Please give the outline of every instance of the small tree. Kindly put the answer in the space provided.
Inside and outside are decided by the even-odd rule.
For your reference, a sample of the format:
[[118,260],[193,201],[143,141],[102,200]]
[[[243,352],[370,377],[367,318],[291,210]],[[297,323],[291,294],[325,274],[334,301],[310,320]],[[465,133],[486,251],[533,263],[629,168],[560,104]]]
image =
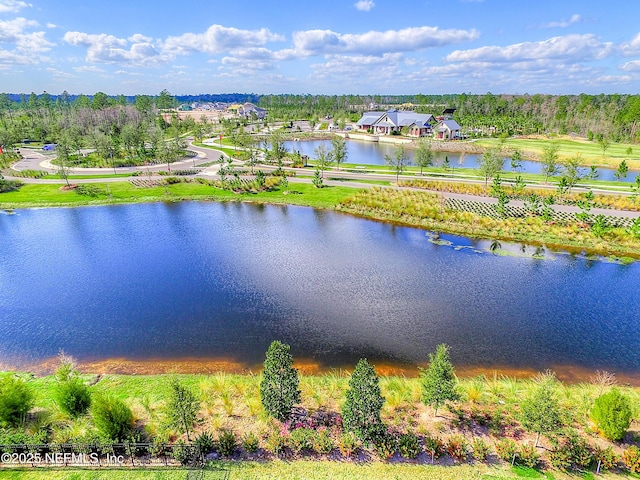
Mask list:
[[124,441],[132,430],[134,418],[131,409],[122,401],[113,397],[105,396],[98,396],[93,400],[91,410],[95,425],[102,436],[111,441]]
[[294,404],[301,401],[298,372],[293,366],[293,358],[290,352],[290,346],[278,341],[273,341],[266,353],[266,358],[264,364],[263,378],[260,384],[260,394],[262,405],[267,413],[278,420],[283,421],[289,417]]
[[406,154],[405,148],[402,146],[398,146],[393,156],[386,154],[384,157],[386,163],[392,167],[396,174],[396,181],[398,181],[400,175],[406,168],[411,163],[410,160]]
[[71,417],[75,418],[86,413],[91,405],[91,395],[89,389],[79,376],[79,372],[76,370],[73,359],[60,353],[60,365],[56,371],[56,376],[57,384],[55,390],[55,400],[62,411]]
[[527,429],[537,434],[536,441],[534,446],[537,447],[541,433],[551,433],[559,430],[562,424],[556,390],[557,388],[555,374],[551,372],[548,372],[537,379],[535,388],[532,391],[524,400],[521,405],[521,415],[522,425]]
[[326,149],[325,145],[319,145],[314,151],[317,159],[316,162],[316,168],[320,170],[321,176],[322,177],[325,170],[329,168],[334,161],[332,152]]
[[34,404],[34,393],[28,384],[21,379],[12,376],[8,376],[0,380],[0,425],[15,426],[23,422],[26,415]]
[[558,161],[558,154],[559,146],[556,144],[551,144],[543,147],[542,162],[542,171],[545,175],[545,182],[547,182],[549,176],[554,176],[559,172]]
[[629,168],[627,163],[625,159],[623,159],[619,165],[614,175],[617,181],[621,179],[626,178],[628,173]]
[[312,180],[312,184],[317,188],[323,188],[323,181],[322,176],[318,167],[317,166],[314,172],[314,176]]
[[331,157],[335,162],[339,171],[340,165],[346,160],[348,156],[348,152],[345,139],[339,136],[335,135],[331,140],[332,145],[332,149],[330,153]]
[[622,440],[630,425],[632,413],[629,398],[621,393],[618,389],[614,388],[609,392],[601,396],[596,399],[591,414],[592,418],[597,424],[603,435],[608,439],[612,441],[617,441]]
[[374,369],[366,359],[360,359],[353,372],[349,381],[349,388],[346,393],[346,398],[342,410],[342,415],[345,429],[352,432],[363,441],[372,441],[383,429],[380,413],[385,400],[382,396],[379,384],[379,379]]
[[435,354],[429,354],[430,360],[429,366],[426,370],[422,369],[420,374],[422,390],[422,402],[426,405],[431,405],[434,409],[434,415],[437,415],[437,410],[448,401],[455,401],[460,398],[456,388],[457,382],[453,366],[450,361],[448,350],[449,347],[445,344],[441,344],[437,346]]
[[197,418],[198,413],[200,409],[200,402],[193,391],[182,384],[177,378],[173,378],[170,383],[170,393],[165,408],[169,425],[181,431],[186,433],[187,441],[190,441],[190,433]]
[[422,139],[419,141],[419,145],[415,155],[415,159],[416,163],[420,168],[420,174],[423,175],[423,168],[432,166],[434,158],[434,153],[432,149],[431,141],[426,139]]
[[482,156],[479,162],[479,169],[480,173],[485,180],[485,185],[488,185],[488,180],[493,178],[502,171],[504,164],[504,159],[499,151],[495,149],[488,149]]

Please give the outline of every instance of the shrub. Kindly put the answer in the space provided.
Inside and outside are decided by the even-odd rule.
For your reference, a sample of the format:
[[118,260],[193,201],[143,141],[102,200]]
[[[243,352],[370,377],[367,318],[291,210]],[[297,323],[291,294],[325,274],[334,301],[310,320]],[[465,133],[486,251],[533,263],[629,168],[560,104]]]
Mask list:
[[398,440],[395,435],[386,432],[376,436],[375,441],[375,448],[377,453],[382,460],[390,459],[395,453],[398,447]]
[[279,455],[283,451],[286,446],[287,440],[279,431],[275,430],[268,434],[266,441],[266,448],[275,455]]
[[215,442],[213,436],[208,432],[204,432],[197,436],[194,442],[195,450],[195,454],[200,457],[204,457],[213,450]]
[[624,464],[629,471],[633,473],[640,473],[640,450],[637,446],[633,445],[628,448],[623,452],[622,459]]
[[496,452],[499,457],[504,461],[509,463],[513,462],[514,456],[516,456],[518,451],[517,446],[513,440],[508,439],[504,439],[496,443]]
[[233,431],[229,430],[223,429],[218,437],[217,444],[217,449],[220,454],[225,457],[230,456],[233,454],[237,446],[237,440],[235,435]]
[[592,418],[597,424],[604,437],[612,441],[619,441],[623,438],[630,425],[632,413],[629,399],[618,390],[614,388],[609,392],[601,396],[596,399],[591,414]]
[[434,460],[438,458],[443,454],[444,450],[444,445],[441,439],[437,436],[433,437],[429,435],[426,435],[424,441],[425,448],[425,452],[429,454],[432,458]]
[[290,346],[277,341],[273,341],[266,353],[263,376],[260,386],[260,394],[263,407],[267,413],[278,420],[283,421],[289,416],[294,404],[301,401],[299,386],[298,372],[293,366],[293,358],[290,352]]
[[259,440],[257,436],[253,432],[249,432],[244,435],[242,439],[242,448],[249,453],[256,452],[259,448]]
[[381,420],[380,412],[385,401],[381,394],[378,377],[374,369],[366,359],[360,359],[349,380],[349,388],[346,393],[346,399],[342,409],[342,413],[345,429],[353,432],[364,441],[373,441],[377,435],[385,430]]
[[534,469],[538,467],[540,463],[540,456],[537,451],[535,446],[531,445],[521,445],[516,457],[516,463],[523,466]]
[[116,441],[125,441],[133,426],[133,415],[131,410],[125,403],[118,399],[107,396],[99,396],[94,399],[91,409],[95,425],[102,436],[109,440]]
[[20,181],[16,181],[0,179],[0,193],[6,193],[17,190],[23,185]]
[[192,463],[194,459],[194,448],[191,446],[186,444],[180,439],[173,448],[173,458],[178,461],[182,465],[186,465]]
[[410,431],[401,435],[398,441],[398,448],[400,453],[403,457],[411,459],[416,458],[419,454],[421,450],[418,438],[413,432]]
[[173,176],[169,176],[164,179],[164,184],[169,185],[178,184],[183,182],[183,179],[178,177]]
[[88,388],[81,379],[77,377],[73,377],[59,383],[56,388],[55,395],[55,400],[62,411],[73,418],[77,417],[86,413],[91,405],[91,395]]
[[589,466],[593,463],[594,457],[585,440],[573,432],[561,440],[554,440],[554,444],[552,449],[549,454],[549,461],[553,467],[563,470],[567,470],[573,468],[585,468]]
[[316,431],[314,440],[313,447],[315,451],[321,454],[328,454],[335,448],[335,444],[329,432],[326,428],[322,428]]
[[8,376],[0,381],[0,424],[15,426],[22,422],[27,414],[34,404],[34,395],[32,390],[28,384],[22,380],[12,376]]
[[106,191],[101,187],[97,185],[91,184],[79,184],[75,189],[75,193],[84,196],[92,197],[94,198],[106,194]]
[[342,455],[346,457],[350,457],[357,449],[360,445],[359,440],[353,432],[345,432],[338,438],[338,447]]
[[490,450],[489,445],[481,438],[475,438],[472,444],[473,456],[477,461],[481,462],[485,461],[489,454]]
[[447,442],[446,448],[447,452],[450,456],[456,460],[461,461],[465,461],[467,457],[467,443],[464,437],[460,435],[452,435]]
[[617,465],[619,461],[619,457],[616,455],[611,446],[610,446],[605,449],[598,448],[597,446],[594,452],[594,460],[600,463],[600,470],[606,471],[614,469]]
[[289,438],[289,445],[292,450],[296,453],[300,453],[303,451],[313,451],[316,433],[312,428],[305,427],[301,427],[291,431]]

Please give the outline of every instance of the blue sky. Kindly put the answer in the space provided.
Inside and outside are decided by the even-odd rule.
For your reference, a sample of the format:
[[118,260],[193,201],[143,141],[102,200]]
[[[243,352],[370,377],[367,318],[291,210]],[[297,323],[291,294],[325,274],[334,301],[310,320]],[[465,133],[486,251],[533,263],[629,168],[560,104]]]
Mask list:
[[280,0],[276,1],[156,0],[152,2],[111,0],[0,0],[0,92],[60,94],[64,89],[73,94],[156,94],[165,88],[174,94],[225,93],[367,94],[516,93],[576,94],[581,93],[640,93],[640,3],[636,0],[534,0],[415,0],[409,3],[387,0]]

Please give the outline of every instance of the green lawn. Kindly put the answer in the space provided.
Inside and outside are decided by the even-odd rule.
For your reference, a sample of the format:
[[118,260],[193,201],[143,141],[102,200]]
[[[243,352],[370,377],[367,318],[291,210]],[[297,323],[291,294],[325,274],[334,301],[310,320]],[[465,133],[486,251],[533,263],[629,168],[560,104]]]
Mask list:
[[94,184],[100,186],[106,193],[95,198],[80,195],[74,191],[61,190],[61,185],[53,184],[26,184],[17,191],[5,193],[0,197],[0,209],[111,204],[144,202],[194,200],[225,201],[250,201],[260,203],[292,204],[324,208],[332,208],[346,198],[354,193],[354,189],[347,187],[327,187],[319,189],[310,184],[290,183],[289,194],[279,190],[254,194],[238,194],[196,182],[183,183],[149,188],[138,188],[128,182],[112,182],[114,183]]
[[[600,145],[596,142],[581,141],[564,138],[535,139],[515,138],[508,138],[503,146],[508,149],[518,149],[528,157],[532,156],[539,157],[545,146],[554,143],[560,147],[558,153],[561,160],[572,157],[579,153],[583,158],[585,165],[595,164],[600,165],[617,166],[623,159],[627,159],[630,168],[640,169],[640,146],[635,144],[617,143],[611,143],[604,154]],[[499,146],[501,139],[483,139],[475,142],[479,147],[487,148]],[[626,152],[628,148],[632,148],[633,152],[629,157]]]

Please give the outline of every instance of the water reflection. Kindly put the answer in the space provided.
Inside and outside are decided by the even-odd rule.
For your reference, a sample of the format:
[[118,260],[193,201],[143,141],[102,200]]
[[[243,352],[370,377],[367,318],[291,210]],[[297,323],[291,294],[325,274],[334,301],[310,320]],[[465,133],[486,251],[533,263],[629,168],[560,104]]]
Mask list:
[[[348,156],[345,162],[350,163],[370,165],[385,165],[385,155],[393,155],[397,147],[392,144],[354,140],[347,140],[347,146]],[[478,168],[481,155],[475,154],[448,152],[434,152],[434,165],[442,167],[446,163],[450,169],[463,168],[473,169]],[[312,141],[285,142],[285,146],[291,151],[297,151],[312,158],[316,157],[314,150],[320,145],[325,145],[327,149],[331,149],[330,140],[314,140]],[[542,163],[525,160],[520,161],[521,166],[516,170],[511,168],[511,158],[505,158],[504,171],[514,171],[526,173],[542,174]],[[597,168],[598,180],[614,181],[616,170],[605,168]],[[625,178],[619,180],[623,183],[633,183],[638,173],[630,171]],[[415,149],[407,149],[406,153],[414,165]],[[581,169],[584,175],[589,174],[589,165]]]
[[291,343],[295,355],[329,366],[350,365],[362,355],[379,362],[423,363],[439,342],[449,342],[457,364],[541,368],[564,364],[620,371],[640,372],[640,319],[638,315],[640,268],[637,264],[623,266],[566,254],[559,255],[538,247],[500,242],[492,250],[490,240],[476,240],[364,220],[337,213],[292,206],[268,206],[239,203],[156,204],[68,209],[21,210],[14,216],[0,216],[2,257],[0,272],[0,361],[18,357],[37,360],[54,356],[60,348],[82,359],[118,357],[134,358],[223,357],[255,366],[273,338]]

